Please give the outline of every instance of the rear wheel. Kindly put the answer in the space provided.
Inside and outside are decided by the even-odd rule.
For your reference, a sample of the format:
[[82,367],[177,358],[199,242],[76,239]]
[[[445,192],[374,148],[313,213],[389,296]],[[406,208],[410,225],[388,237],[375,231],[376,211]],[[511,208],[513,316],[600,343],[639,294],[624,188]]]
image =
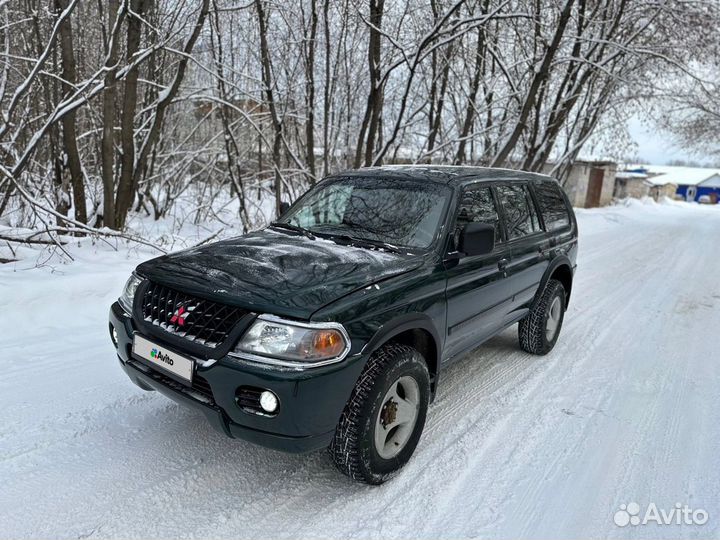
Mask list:
[[565,291],[563,286],[558,280],[550,279],[547,284],[541,296],[535,303],[526,317],[520,321],[518,329],[520,346],[525,351],[533,354],[544,355],[551,351],[558,339],[565,313]]
[[372,355],[357,383],[339,421],[329,452],[336,466],[345,474],[354,479],[371,484],[380,484],[389,479],[407,463],[416,448],[424,426],[430,395],[430,379],[426,363],[418,351],[407,345],[389,343]]

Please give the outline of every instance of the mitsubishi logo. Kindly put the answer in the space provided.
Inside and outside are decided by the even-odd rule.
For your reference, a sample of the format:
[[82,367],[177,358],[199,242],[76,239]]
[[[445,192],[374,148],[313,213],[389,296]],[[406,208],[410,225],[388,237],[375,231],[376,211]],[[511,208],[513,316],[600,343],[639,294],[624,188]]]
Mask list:
[[187,308],[187,310],[185,306],[180,306],[174,313],[170,319],[170,323],[174,324],[180,327],[184,326],[187,318],[195,308],[195,306],[191,306]]

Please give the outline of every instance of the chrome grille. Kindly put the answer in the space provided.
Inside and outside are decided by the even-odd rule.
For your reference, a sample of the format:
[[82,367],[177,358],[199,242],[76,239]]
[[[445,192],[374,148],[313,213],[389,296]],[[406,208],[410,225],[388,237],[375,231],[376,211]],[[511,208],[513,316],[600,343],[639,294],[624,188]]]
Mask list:
[[239,308],[216,303],[205,299],[201,299],[185,293],[151,282],[144,295],[142,303],[142,314],[145,321],[164,329],[168,332],[204,346],[214,348],[222,343],[240,320],[247,312]]

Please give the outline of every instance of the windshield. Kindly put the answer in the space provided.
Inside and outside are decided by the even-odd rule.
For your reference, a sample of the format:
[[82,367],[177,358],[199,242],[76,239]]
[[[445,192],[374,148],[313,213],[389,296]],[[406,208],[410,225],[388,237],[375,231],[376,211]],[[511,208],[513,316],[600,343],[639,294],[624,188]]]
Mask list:
[[348,236],[356,239],[387,243],[400,247],[423,249],[429,247],[434,239],[450,193],[449,187],[434,183],[408,180],[391,180],[379,178],[350,177],[323,182],[310,191],[289,211],[284,215],[280,222],[304,228],[316,234]]

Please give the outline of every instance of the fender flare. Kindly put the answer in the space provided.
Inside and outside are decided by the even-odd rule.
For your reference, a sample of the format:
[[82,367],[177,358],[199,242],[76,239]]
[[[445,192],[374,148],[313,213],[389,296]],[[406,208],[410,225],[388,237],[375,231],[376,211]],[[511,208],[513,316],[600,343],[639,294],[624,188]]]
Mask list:
[[379,327],[368,342],[364,346],[361,351],[362,354],[370,355],[385,343],[397,335],[408,330],[419,329],[428,331],[432,336],[435,343],[436,353],[439,359],[441,347],[441,342],[439,334],[431,318],[425,314],[417,313],[406,313],[393,318]]
[[[368,357],[390,340],[396,336],[406,331],[418,329],[427,331],[433,339],[435,348],[435,354],[434,365],[428,365],[431,377],[432,394],[434,395],[437,384],[439,374],[442,355],[442,341],[439,333],[435,325],[430,317],[424,314],[415,312],[403,314],[395,317],[386,322],[379,327],[368,342],[367,342],[360,352]],[[430,359],[425,360],[430,364]]]
[[[533,305],[541,295],[550,279],[551,275],[561,266],[566,266],[570,272],[574,279],[574,271],[571,260],[565,255],[559,255],[551,261],[542,278],[535,298],[533,301]],[[566,308],[569,301],[571,291],[568,291],[566,297]]]

